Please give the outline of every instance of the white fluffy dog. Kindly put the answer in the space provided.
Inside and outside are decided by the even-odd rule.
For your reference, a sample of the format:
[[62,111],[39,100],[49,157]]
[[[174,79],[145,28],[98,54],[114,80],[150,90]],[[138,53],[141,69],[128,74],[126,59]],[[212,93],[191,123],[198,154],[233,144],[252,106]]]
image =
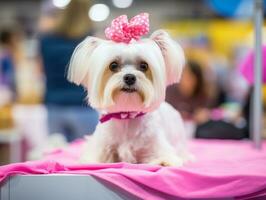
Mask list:
[[97,109],[103,116],[103,122],[98,124],[94,133],[87,141],[86,148],[82,157],[82,162],[89,163],[123,162],[136,163],[145,163],[156,164],[166,166],[180,166],[190,157],[186,150],[184,141],[185,133],[183,122],[178,112],[165,102],[165,90],[168,85],[179,81],[185,60],[182,48],[175,42],[170,37],[165,31],[157,30],[148,38],[128,43],[119,43],[109,40],[105,40],[94,37],[88,37],[81,43],[76,48],[71,59],[68,74],[68,79],[78,85],[83,85],[88,92],[89,96],[88,100],[91,106]]

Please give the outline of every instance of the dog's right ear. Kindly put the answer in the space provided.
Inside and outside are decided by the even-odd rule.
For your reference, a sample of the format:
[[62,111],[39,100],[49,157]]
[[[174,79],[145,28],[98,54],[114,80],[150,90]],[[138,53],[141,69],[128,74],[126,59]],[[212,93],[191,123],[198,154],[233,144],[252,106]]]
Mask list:
[[88,73],[90,65],[90,58],[93,52],[93,51],[104,41],[100,39],[95,37],[91,37],[89,36],[80,43],[75,49],[70,60],[70,64],[69,65],[67,74],[67,78],[69,81],[79,85],[87,86]]

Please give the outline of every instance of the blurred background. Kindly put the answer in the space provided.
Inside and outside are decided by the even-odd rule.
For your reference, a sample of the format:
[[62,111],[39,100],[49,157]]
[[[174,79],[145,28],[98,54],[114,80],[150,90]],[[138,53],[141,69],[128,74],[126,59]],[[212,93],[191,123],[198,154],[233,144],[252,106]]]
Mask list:
[[[82,137],[87,134],[92,134],[98,121],[98,113],[86,104],[86,93],[82,88],[67,82],[66,77],[66,68],[75,46],[87,36],[91,35],[104,38],[104,29],[110,25],[111,20],[120,15],[127,14],[130,18],[142,12],[148,12],[150,16],[151,33],[157,29],[164,29],[170,33],[173,38],[181,44],[185,51],[187,62],[181,82],[170,86],[166,92],[166,100],[175,108],[180,111],[186,123],[188,138],[231,139],[246,139],[250,138],[249,129],[250,99],[253,89],[252,80],[242,74],[252,74],[253,62],[252,50],[254,45],[253,19],[254,11],[253,0],[132,0],[0,0],[0,165],[8,163],[40,158],[42,154],[56,147],[64,147],[69,142]],[[265,84],[262,89],[263,94],[264,110],[266,102],[266,89]],[[264,111],[264,138],[266,134],[266,119]],[[266,37],[263,32],[263,43]]]

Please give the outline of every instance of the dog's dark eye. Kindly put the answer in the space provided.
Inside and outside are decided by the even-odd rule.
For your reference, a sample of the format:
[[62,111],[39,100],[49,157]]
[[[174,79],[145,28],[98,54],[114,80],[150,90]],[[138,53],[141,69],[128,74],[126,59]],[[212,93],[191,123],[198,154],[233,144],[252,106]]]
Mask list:
[[109,65],[109,69],[113,72],[117,72],[119,68],[119,64],[118,63],[114,61],[115,62],[113,62]]
[[146,72],[148,69],[148,64],[145,62],[141,62],[139,66],[139,70],[143,72]]

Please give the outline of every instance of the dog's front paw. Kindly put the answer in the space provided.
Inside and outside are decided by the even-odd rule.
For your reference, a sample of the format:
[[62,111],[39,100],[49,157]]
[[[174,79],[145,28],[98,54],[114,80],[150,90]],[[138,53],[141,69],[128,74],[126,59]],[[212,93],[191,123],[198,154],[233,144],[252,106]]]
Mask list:
[[89,157],[84,155],[82,155],[79,160],[79,163],[82,164],[88,164],[93,163]]
[[177,156],[167,156],[163,157],[160,157],[150,161],[149,164],[157,165],[166,166],[172,166],[179,167],[183,165],[184,163],[183,159]]
[[100,163],[100,159],[99,159],[95,156],[90,155],[92,154],[88,155],[87,153],[83,152],[80,156],[79,161],[80,164],[91,164]]

